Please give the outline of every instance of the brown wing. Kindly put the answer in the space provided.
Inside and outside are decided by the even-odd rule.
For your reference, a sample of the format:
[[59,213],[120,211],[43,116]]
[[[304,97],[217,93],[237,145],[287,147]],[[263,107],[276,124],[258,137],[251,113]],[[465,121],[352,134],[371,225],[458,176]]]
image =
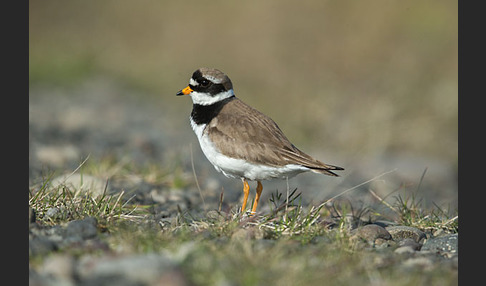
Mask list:
[[301,151],[291,143],[272,119],[251,107],[240,100],[236,98],[223,107],[217,117],[212,120],[206,128],[210,135],[211,139],[217,148],[224,154],[236,158],[246,160],[253,163],[257,163],[277,167],[289,164],[295,164],[304,166],[309,168],[316,172],[336,176],[331,170],[343,170],[339,167],[325,164],[315,159]]

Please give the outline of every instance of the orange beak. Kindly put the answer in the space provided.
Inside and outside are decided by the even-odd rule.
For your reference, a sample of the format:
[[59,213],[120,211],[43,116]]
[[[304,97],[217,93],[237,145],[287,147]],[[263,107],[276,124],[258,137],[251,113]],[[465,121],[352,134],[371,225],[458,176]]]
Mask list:
[[192,92],[194,91],[188,86],[187,87],[179,91],[176,95],[178,96],[183,95],[187,95],[191,93]]

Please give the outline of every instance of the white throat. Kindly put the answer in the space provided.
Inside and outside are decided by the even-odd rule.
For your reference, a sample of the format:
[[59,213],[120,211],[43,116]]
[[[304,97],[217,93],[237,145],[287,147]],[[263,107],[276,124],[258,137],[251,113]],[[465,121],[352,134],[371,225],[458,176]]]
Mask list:
[[222,92],[213,96],[210,95],[206,93],[201,93],[196,91],[192,91],[190,95],[194,104],[205,105],[210,105],[230,97],[235,95],[233,89],[230,89],[230,90]]

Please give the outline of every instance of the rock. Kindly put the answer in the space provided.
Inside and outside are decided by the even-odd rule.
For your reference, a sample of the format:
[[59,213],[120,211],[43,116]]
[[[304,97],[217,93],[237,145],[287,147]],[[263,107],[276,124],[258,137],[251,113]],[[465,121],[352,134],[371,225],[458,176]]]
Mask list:
[[458,254],[458,234],[448,234],[450,235],[446,235],[427,239],[423,245],[422,250],[423,251],[429,251],[441,253]]
[[63,241],[65,232],[64,228],[58,225],[52,226],[41,226],[36,224],[32,224],[29,228],[29,240],[35,239],[38,238],[45,238],[55,243],[58,243]]
[[50,217],[48,218],[54,219],[60,215],[60,209],[56,207],[52,207],[48,209],[45,214],[45,217]]
[[29,255],[43,255],[61,249],[70,248],[72,247],[79,248],[84,251],[97,250],[107,250],[108,246],[103,242],[97,238],[98,229],[97,228],[97,222],[95,218],[88,218],[81,220],[70,221],[65,227],[59,225],[51,226],[40,226],[36,224],[32,224],[29,228]]
[[404,226],[388,226],[390,227],[386,227],[386,229],[391,235],[393,240],[396,241],[400,241],[409,238],[413,239],[416,242],[421,243],[426,237],[425,233],[418,229],[414,227]]
[[388,231],[384,228],[378,225],[374,224],[369,224],[364,226],[363,226],[356,229],[353,234],[352,237],[354,239],[360,238],[366,241],[370,244],[374,245],[376,241],[390,240],[392,237]]
[[53,241],[46,237],[34,237],[36,238],[29,239],[29,254],[30,256],[41,255],[47,254],[58,249],[58,245]]
[[94,217],[90,217],[82,220],[77,220],[69,222],[66,228],[65,234],[66,238],[79,238],[83,240],[93,238],[97,236],[97,221]]
[[402,239],[404,240],[399,241],[398,246],[401,247],[408,247],[415,251],[419,251],[421,249],[422,245],[414,240],[415,239],[408,238]]

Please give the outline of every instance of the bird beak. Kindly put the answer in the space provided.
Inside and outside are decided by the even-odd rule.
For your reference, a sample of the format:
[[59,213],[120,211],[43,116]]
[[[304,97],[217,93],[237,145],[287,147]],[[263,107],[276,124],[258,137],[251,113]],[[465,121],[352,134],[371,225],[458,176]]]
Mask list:
[[187,87],[181,90],[175,94],[178,96],[191,94],[190,93],[194,91],[188,86]]

